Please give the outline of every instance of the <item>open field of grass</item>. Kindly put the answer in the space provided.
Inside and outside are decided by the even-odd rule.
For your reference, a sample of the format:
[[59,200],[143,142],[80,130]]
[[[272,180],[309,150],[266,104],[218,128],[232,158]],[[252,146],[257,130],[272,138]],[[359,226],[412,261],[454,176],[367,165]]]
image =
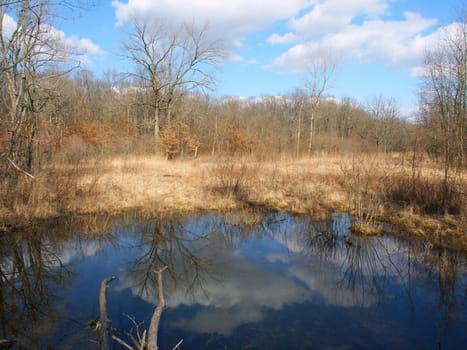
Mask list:
[[37,179],[33,190],[27,202],[17,203],[14,210],[1,209],[2,217],[44,218],[62,215],[98,213],[116,213],[136,209],[148,214],[164,211],[174,211],[254,209],[285,211],[317,217],[324,217],[334,211],[348,211],[358,219],[354,229],[361,233],[379,233],[380,222],[390,222],[400,231],[424,237],[433,245],[447,246],[467,250],[466,197],[466,173],[458,174],[448,189],[442,186],[442,171],[428,160],[415,161],[408,155],[395,154],[384,156],[364,155],[354,156],[317,156],[299,159],[258,160],[243,158],[205,158],[169,161],[155,156],[114,157],[110,159],[91,160],[75,165],[62,165],[50,168],[48,172]]

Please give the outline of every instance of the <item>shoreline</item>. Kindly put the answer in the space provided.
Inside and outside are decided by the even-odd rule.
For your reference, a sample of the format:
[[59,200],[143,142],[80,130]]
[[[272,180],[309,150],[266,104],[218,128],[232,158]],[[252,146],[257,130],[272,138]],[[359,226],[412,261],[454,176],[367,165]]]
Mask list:
[[[240,210],[279,211],[308,216],[319,219],[330,215],[334,212],[345,212],[355,217],[358,223],[354,228],[356,234],[381,234],[381,223],[388,223],[402,234],[420,237],[427,240],[429,246],[467,251],[467,230],[463,213],[456,215],[425,214],[413,205],[403,205],[387,199],[374,198],[382,182],[392,179],[409,170],[402,156],[386,158],[362,158],[359,164],[370,176],[361,183],[355,180],[356,166],[354,161],[342,156],[326,156],[292,160],[261,160],[226,158],[212,159],[208,158],[168,161],[155,156],[135,156],[93,160],[77,165],[58,166],[50,170],[55,174],[63,174],[53,178],[56,191],[50,189],[51,184],[46,175],[37,181],[43,181],[34,202],[18,208],[16,213],[0,210],[0,232],[7,232],[11,229],[31,222],[70,216],[107,214],[111,215],[129,212],[140,212],[145,215],[155,215],[164,212],[188,213],[198,211],[236,211]],[[427,165],[421,178],[436,176],[437,169]],[[71,182],[66,176],[71,173],[77,174],[72,186],[60,186],[61,181]]]

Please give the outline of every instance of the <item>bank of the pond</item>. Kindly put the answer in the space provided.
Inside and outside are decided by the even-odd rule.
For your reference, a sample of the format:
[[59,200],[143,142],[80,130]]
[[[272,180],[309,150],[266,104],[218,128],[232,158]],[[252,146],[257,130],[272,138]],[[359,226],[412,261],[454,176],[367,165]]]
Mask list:
[[[228,158],[216,159],[209,158],[190,160],[169,161],[156,157],[124,157],[91,161],[77,165],[62,165],[53,167],[48,174],[37,177],[35,186],[27,202],[16,205],[13,210],[0,210],[2,220],[1,229],[7,231],[11,228],[37,219],[73,215],[107,213],[114,214],[136,210],[149,215],[164,211],[190,212],[200,210],[216,211],[245,210],[281,211],[321,218],[337,211],[351,212],[358,221],[357,232],[374,234],[380,231],[381,223],[388,222],[399,232],[424,237],[429,245],[467,250],[467,226],[465,222],[465,174],[461,174],[453,192],[461,195],[447,198],[455,214],[443,215],[436,213],[436,205],[440,205],[439,180],[442,174],[434,165],[428,163],[417,168],[417,178],[413,178],[413,171],[408,160],[402,155],[388,157],[362,156],[357,157],[327,156],[293,160],[285,159],[272,161]],[[425,207],[430,208],[433,214],[427,214]]]

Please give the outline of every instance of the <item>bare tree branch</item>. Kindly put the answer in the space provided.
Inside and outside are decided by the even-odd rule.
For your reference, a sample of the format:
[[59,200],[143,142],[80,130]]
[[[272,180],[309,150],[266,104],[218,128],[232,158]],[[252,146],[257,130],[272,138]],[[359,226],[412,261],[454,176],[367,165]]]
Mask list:
[[318,107],[323,94],[324,94],[325,90],[329,88],[330,80],[332,74],[334,70],[334,65],[322,59],[313,64],[308,71],[308,76],[305,82],[305,87],[308,92],[311,106],[310,107],[310,121],[308,145],[308,155],[311,156],[312,151],[316,116]]
[[222,54],[217,41],[209,41],[207,37],[207,26],[199,30],[194,26],[184,25],[176,28],[169,23],[161,22],[155,25],[146,20],[132,19],[133,30],[128,34],[123,46],[126,52],[125,57],[135,64],[135,71],[130,74],[141,84],[141,88],[149,94],[149,101],[148,105],[154,112],[153,125],[155,138],[158,142],[163,121],[161,119],[165,117],[165,123],[170,124],[172,116],[172,108],[183,91],[190,91],[198,89],[210,89],[214,81],[210,71]]
[[111,338],[124,347],[129,350],[134,350],[134,348],[118,337],[114,335],[112,335]]
[[34,176],[29,173],[26,171],[22,169],[18,166],[9,158],[6,159],[19,171],[23,173],[29,177],[33,179],[34,179]]

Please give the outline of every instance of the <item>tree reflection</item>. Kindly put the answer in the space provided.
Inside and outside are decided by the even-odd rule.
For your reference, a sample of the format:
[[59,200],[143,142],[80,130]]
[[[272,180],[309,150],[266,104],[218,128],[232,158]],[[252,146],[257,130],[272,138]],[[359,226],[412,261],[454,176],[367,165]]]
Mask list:
[[152,225],[148,224],[143,228],[135,247],[138,251],[137,256],[132,263],[131,268],[122,272],[122,278],[128,285],[124,286],[130,288],[138,295],[154,300],[156,281],[156,271],[164,266],[168,267],[166,275],[170,277],[167,284],[169,291],[182,286],[187,294],[197,289],[203,289],[203,282],[208,276],[212,278],[216,270],[216,264],[213,258],[216,252],[214,245],[217,243],[208,234],[199,230],[192,232],[188,229],[190,217],[174,215],[162,215],[152,219]]
[[456,293],[459,289],[459,283],[465,283],[465,273],[467,262],[463,253],[444,250],[432,250],[419,239],[399,236],[381,236],[371,237],[357,236],[335,231],[336,225],[334,221],[315,222],[311,220],[304,220],[308,227],[296,233],[303,247],[303,254],[309,257],[318,258],[320,262],[338,264],[343,277],[336,287],[349,289],[354,294],[355,300],[359,300],[362,305],[373,297],[378,302],[383,302],[387,297],[387,287],[390,282],[398,284],[408,300],[410,307],[409,311],[413,313],[413,293],[416,289],[425,288],[427,283],[431,284],[439,296],[439,306],[445,309],[447,315],[452,313],[456,306]]
[[53,246],[52,240],[44,238],[42,234],[36,232],[30,235],[17,234],[13,236],[1,236],[2,255],[0,267],[1,281],[0,287],[2,338],[9,339],[21,339],[21,346],[28,347],[40,347],[38,337],[50,332],[53,324],[59,317],[54,306],[56,302],[56,290],[64,288],[72,273],[64,267]]
[[110,224],[105,216],[92,216],[79,219],[73,218],[68,218],[36,224],[24,231],[18,231],[0,236],[0,319],[1,329],[0,338],[14,340],[19,348],[43,348],[45,343],[53,340],[58,328],[81,330],[85,324],[76,320],[73,314],[66,314],[66,306],[60,296],[71,283],[75,274],[72,267],[69,263],[73,257],[87,256],[99,250],[104,246],[116,242],[116,236],[110,233]]
[[[91,269],[80,271],[80,263],[74,264],[73,256],[92,257],[102,265],[109,261],[109,266],[98,266],[100,272],[79,281],[98,285],[103,273],[115,274],[121,284],[111,291],[109,302],[128,297],[122,290],[127,288],[150,303],[156,303],[157,269],[168,266],[164,279],[168,307],[197,306],[191,315],[171,321],[170,326],[190,332],[231,334],[241,325],[264,320],[270,310],[280,311],[294,304],[310,304],[323,302],[334,307],[370,307],[399,298],[410,314],[416,312],[420,297],[433,299],[440,333],[465,306],[459,291],[467,286],[465,254],[442,250],[430,250],[419,240],[390,236],[364,237],[352,235],[347,229],[349,217],[336,215],[329,220],[315,221],[308,217],[277,213],[205,213],[187,216],[171,214],[153,217],[127,216],[121,218],[95,217],[33,228],[30,233],[0,236],[0,312],[1,338],[16,339],[20,347],[41,348],[56,336],[72,329],[84,329],[85,319],[73,326],[63,326],[75,316],[62,298],[65,290]],[[118,315],[110,314],[118,327],[122,322],[123,312],[145,317],[147,310],[119,309],[121,305],[117,303]],[[86,340],[93,337],[88,331]],[[95,254],[102,249],[106,254]]]

